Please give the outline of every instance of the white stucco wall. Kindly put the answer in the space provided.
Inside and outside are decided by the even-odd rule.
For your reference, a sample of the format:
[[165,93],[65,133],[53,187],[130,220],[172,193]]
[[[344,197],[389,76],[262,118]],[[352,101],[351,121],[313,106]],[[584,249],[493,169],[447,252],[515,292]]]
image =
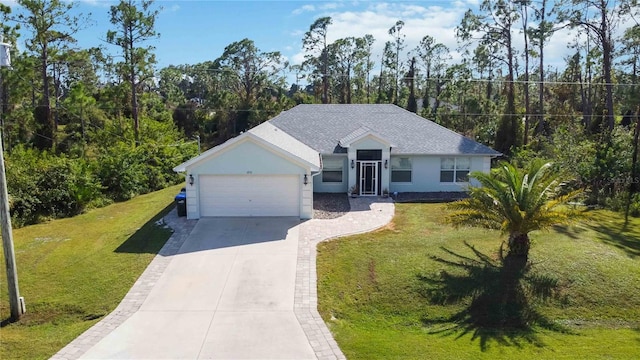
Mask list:
[[[244,141],[239,142],[206,159],[187,167],[185,174],[187,201],[187,219],[200,219],[200,207],[198,203],[199,193],[199,175],[249,175],[253,176],[294,174],[299,176],[299,187],[298,192],[300,196],[300,217],[306,219],[311,218],[313,213],[312,197],[313,193],[313,179],[309,170],[262,145],[247,137]],[[189,185],[189,174],[194,176],[194,185]],[[308,177],[308,184],[304,186],[303,181],[305,172]]]
[[326,182],[326,183],[322,181],[322,173],[314,177],[313,185],[314,191],[324,193],[345,193],[348,191],[349,175],[349,167],[348,160],[346,154],[342,155],[332,155],[322,156],[324,169],[329,164],[333,162],[337,162],[342,161],[342,167],[343,171],[342,182],[339,183],[335,182]]
[[[390,192],[439,192],[466,191],[468,183],[440,183],[441,158],[446,157],[455,157],[453,156],[443,156],[391,155],[394,157],[407,157],[411,159],[412,167],[412,179],[411,183],[390,183]],[[471,172],[476,171],[488,172],[490,169],[490,157],[482,156],[466,156],[471,158]]]

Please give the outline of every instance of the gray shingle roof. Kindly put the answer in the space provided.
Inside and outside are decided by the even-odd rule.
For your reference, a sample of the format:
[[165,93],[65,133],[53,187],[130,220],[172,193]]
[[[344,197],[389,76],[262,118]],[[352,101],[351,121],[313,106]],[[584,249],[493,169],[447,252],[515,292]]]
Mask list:
[[494,150],[395,105],[387,104],[358,104],[348,105],[328,104],[318,105],[302,104],[280,114],[268,122],[279,128],[322,154],[343,153],[347,151],[338,144],[340,140],[356,133],[362,128],[369,129],[397,147],[391,149],[393,154],[419,154],[448,155],[460,154],[473,155],[487,155],[496,156],[501,154]]

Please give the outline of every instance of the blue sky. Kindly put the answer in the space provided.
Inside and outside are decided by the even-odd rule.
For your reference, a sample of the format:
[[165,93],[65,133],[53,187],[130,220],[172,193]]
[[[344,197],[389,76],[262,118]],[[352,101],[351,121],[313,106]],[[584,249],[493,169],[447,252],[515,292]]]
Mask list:
[[[348,36],[361,36],[371,33],[376,39],[374,46],[374,59],[379,57],[385,42],[392,39],[386,32],[400,18],[406,23],[402,31],[406,36],[406,52],[414,48],[423,36],[428,34],[449,47],[453,63],[460,61],[462,55],[457,51],[458,45],[455,38],[455,28],[468,8],[476,9],[480,0],[443,1],[439,0],[400,1],[376,1],[260,0],[247,1],[197,0],[178,1],[172,0],[157,0],[155,6],[163,8],[157,19],[156,29],[162,36],[151,43],[156,47],[157,68],[180,64],[192,64],[215,59],[221,55],[226,45],[244,38],[252,39],[258,48],[264,51],[279,51],[293,64],[300,63],[303,58],[301,39],[314,20],[322,16],[332,16],[333,22],[328,31],[329,41]],[[112,28],[108,14],[109,7],[118,2],[110,0],[79,0],[78,11],[92,14],[93,25],[76,34],[80,46],[87,47],[102,45],[115,55],[118,49],[104,42],[106,32]],[[546,60],[548,65],[563,67],[564,58],[568,53],[567,44],[572,41],[574,34],[566,31],[555,34],[548,46]],[[0,0],[12,7],[14,12],[20,11],[14,0]],[[516,47],[521,47],[521,34],[515,29],[514,34]]]

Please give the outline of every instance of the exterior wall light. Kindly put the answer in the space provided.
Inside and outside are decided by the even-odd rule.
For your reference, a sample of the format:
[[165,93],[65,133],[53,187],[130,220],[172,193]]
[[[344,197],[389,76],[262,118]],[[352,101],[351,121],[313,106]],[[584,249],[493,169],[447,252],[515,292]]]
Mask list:
[[189,183],[192,187],[194,184],[194,178],[192,174],[190,174],[189,177]]
[[353,170],[355,167],[355,163],[353,159],[352,158],[350,165]]
[[305,172],[303,180],[303,184],[306,185],[308,184],[308,176]]
[[385,159],[384,166],[385,169],[389,168],[388,167],[388,159]]

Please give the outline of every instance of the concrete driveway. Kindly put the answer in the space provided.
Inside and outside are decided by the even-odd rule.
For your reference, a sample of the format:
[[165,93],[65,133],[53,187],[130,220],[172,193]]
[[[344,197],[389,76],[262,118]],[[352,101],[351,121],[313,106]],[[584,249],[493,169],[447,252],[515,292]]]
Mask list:
[[298,247],[299,220],[295,218],[204,218],[199,220],[194,229],[152,289],[139,310],[80,357],[87,359],[316,359],[315,354],[293,311]]

